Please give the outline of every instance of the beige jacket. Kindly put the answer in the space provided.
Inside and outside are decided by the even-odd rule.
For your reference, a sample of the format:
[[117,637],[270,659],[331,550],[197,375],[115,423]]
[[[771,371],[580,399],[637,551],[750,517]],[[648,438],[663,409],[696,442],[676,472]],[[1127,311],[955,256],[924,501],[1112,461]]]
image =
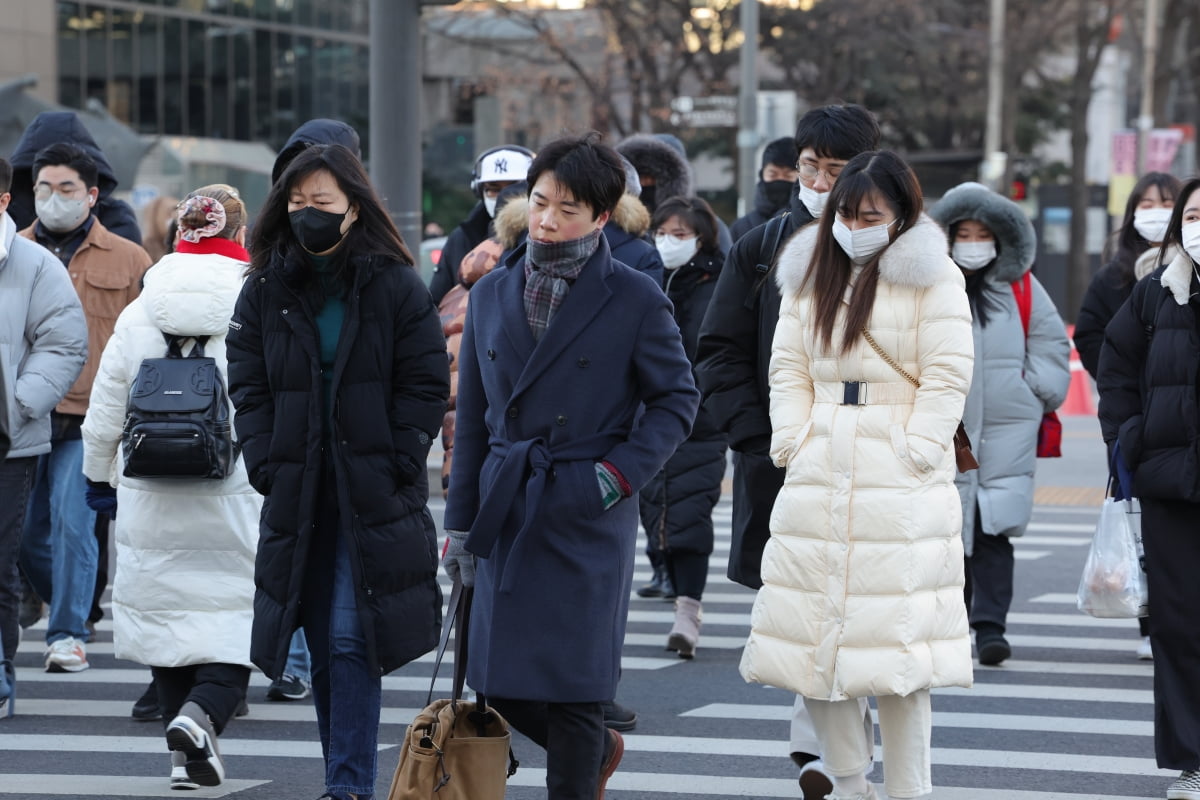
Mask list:
[[[753,607],[751,632],[740,666],[745,680],[786,688],[803,696],[831,700],[876,695],[904,695],[929,687],[971,685],[972,665],[965,607],[961,515],[951,440],[961,417],[972,374],[971,316],[961,273],[949,258],[946,238],[934,221],[925,218],[897,238],[881,256],[877,292],[869,329],[881,348],[921,382],[916,390],[861,340],[845,355],[824,351],[811,324],[813,297],[799,287],[811,260],[819,225],[803,227],[783,249],[776,272],[783,300],[770,366],[771,456],[787,473],[771,517],[771,534],[762,559],[763,586]],[[843,405],[843,381],[866,381],[864,405]]]
[[[93,383],[104,348],[112,334],[118,317],[123,309],[140,294],[142,276],[152,263],[142,247],[110,232],[97,219],[93,219],[92,227],[71,260],[67,268],[76,291],[82,303],[88,327],[88,356],[79,377],[56,409],[60,414],[86,415]],[[21,236],[36,241],[33,225],[19,232]]]

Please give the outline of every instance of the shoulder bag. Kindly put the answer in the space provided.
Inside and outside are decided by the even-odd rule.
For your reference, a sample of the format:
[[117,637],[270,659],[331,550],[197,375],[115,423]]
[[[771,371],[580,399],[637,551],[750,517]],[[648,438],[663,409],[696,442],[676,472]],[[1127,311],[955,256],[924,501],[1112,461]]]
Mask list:
[[[482,694],[477,696],[477,703],[461,700],[465,683],[470,605],[473,591],[455,580],[439,644],[427,705],[409,726],[387,800],[504,800],[507,778],[512,776],[519,765],[511,750],[511,734],[508,724],[496,710],[488,707]],[[453,690],[451,698],[432,701],[434,683],[446,650],[451,628],[456,629]]]
[[[1039,427],[1036,456],[1040,458],[1062,457],[1061,447],[1063,430],[1061,421],[1054,410],[1044,414]],[[1014,294],[1027,343],[1028,341],[1032,304],[1031,276],[1027,271],[1021,279],[1010,284]]]
[[[970,440],[961,421],[960,421],[953,437],[953,442],[957,471],[965,472],[979,468],[979,464],[972,452]],[[874,351],[894,370],[915,387],[920,387],[919,380],[905,370],[888,354],[879,346],[865,327],[861,333]]]

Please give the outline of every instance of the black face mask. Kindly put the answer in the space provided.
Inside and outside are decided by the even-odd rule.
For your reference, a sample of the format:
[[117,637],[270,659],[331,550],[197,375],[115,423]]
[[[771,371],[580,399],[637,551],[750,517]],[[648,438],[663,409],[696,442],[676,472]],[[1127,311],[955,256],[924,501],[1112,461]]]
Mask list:
[[795,187],[795,181],[777,180],[762,183],[767,200],[774,209],[778,209],[786,207],[789,203]]
[[340,243],[344,235],[341,231],[341,226],[348,212],[337,214],[321,210],[311,206],[305,207],[289,213],[289,221],[293,232],[300,245],[311,254],[324,253]]
[[655,209],[656,205],[656,185],[642,186],[639,198],[643,204],[652,214]]

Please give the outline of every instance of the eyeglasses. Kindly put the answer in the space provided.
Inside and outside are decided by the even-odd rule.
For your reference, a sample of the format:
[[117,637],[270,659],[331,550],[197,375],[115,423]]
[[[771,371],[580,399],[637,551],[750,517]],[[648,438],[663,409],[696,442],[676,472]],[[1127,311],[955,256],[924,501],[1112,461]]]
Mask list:
[[810,163],[801,161],[796,164],[796,169],[800,176],[806,180],[815,180],[820,174],[824,173],[828,182],[832,183],[836,181],[845,165],[840,165],[832,166],[822,169],[815,165]]
[[47,200],[56,192],[63,197],[69,199],[75,198],[82,192],[86,192],[85,187],[81,184],[61,184],[56,187],[48,183],[43,182],[35,185],[34,190],[34,197],[38,200]]

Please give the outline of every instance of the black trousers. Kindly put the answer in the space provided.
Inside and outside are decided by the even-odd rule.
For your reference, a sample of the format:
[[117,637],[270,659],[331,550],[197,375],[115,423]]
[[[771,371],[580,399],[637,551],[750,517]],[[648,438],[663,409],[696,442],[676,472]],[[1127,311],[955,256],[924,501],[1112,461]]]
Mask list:
[[1200,532],[1196,529],[1200,515],[1200,504],[1142,498],[1141,504],[1143,540],[1149,589],[1149,631],[1154,658],[1155,745],[1157,765],[1164,770],[1200,770],[1200,636],[1196,635],[1195,614],[1200,605],[1200,582],[1196,578],[1196,565],[1200,563]]
[[710,554],[685,551],[672,550],[663,553],[668,571],[677,595],[701,600],[706,585]]
[[251,670],[244,666],[222,663],[206,663],[179,667],[151,667],[165,726],[177,716],[181,707],[188,701],[197,703],[209,717],[216,733],[220,735],[240,704],[245,699]]
[[601,703],[552,703],[487,697],[487,702],[496,708],[512,727],[547,751],[547,800],[595,800],[602,763],[609,737],[605,728]]
[[3,645],[0,660],[11,660],[17,651],[19,635],[20,582],[18,576],[18,563],[24,519],[38,460],[36,456],[0,459],[0,639]]
[[1006,618],[1012,602],[1015,558],[1012,542],[1008,536],[985,534],[981,531],[977,512],[972,556],[965,559],[965,585],[964,590],[969,622],[972,627],[996,625],[1002,634],[1006,626]]

